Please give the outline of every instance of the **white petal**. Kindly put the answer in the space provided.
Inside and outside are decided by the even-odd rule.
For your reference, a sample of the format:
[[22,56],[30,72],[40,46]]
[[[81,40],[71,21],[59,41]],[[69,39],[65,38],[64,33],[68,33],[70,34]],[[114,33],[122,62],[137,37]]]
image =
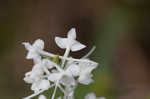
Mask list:
[[34,81],[32,78],[28,77],[24,77],[24,81],[27,83],[32,84]]
[[63,49],[65,49],[67,46],[67,39],[66,38],[56,37],[55,36],[55,41],[58,46]]
[[36,52],[32,51],[34,50],[32,48],[28,53],[26,57],[28,59],[32,59],[37,57],[38,56]]
[[33,49],[32,48],[31,44],[27,42],[25,42],[21,43],[24,45],[27,50]]
[[74,79],[72,75],[65,73],[67,74],[63,74],[60,81],[63,85],[74,85],[75,83]]
[[25,82],[30,84],[34,82],[34,81],[30,76],[32,72],[27,72],[25,75],[24,80]]
[[72,52],[77,51],[78,51],[86,47],[86,46],[77,41],[74,41],[74,42],[71,47],[71,51],[74,51]]
[[79,82],[85,85],[87,85],[93,82],[92,78],[91,80],[91,75],[89,74],[85,74],[87,75],[81,75],[78,79]]
[[44,95],[40,95],[38,99],[47,99]]
[[60,80],[60,79],[62,75],[59,73],[53,73],[49,75],[48,78],[50,81],[55,82],[59,80]]
[[74,76],[78,76],[80,74],[80,70],[79,66],[78,66],[74,64],[70,65],[67,69],[66,72],[68,72]]
[[32,83],[36,82],[40,80],[42,75],[43,75],[44,71],[43,70],[40,66],[35,65],[35,67],[34,65],[32,71],[25,74],[25,76],[24,81],[28,83]]
[[37,39],[33,45],[31,45],[28,43],[22,43],[24,44],[26,49],[29,51],[26,57],[28,59],[33,59],[34,61],[34,62],[38,63],[38,62],[41,58],[41,57],[38,52],[38,50],[40,50],[44,49],[44,42],[42,40],[38,39],[38,41]]
[[[81,59],[85,61],[87,61],[87,62],[81,62],[79,64],[82,73],[84,72],[85,75],[86,73],[91,73],[93,69],[95,69],[97,67],[98,64],[92,61],[89,60],[87,59]],[[89,62],[88,62],[89,61]]]
[[95,67],[93,66],[85,66],[80,68],[82,69],[81,72],[85,74],[90,74],[91,73],[94,68],[95,70]]
[[40,91],[39,86],[38,88],[39,82],[35,82],[37,83],[33,83],[31,87],[31,91],[32,90],[36,93]]
[[35,64],[37,65],[33,66],[32,71],[32,75],[39,75],[37,76],[43,75],[44,71],[40,64]]
[[41,61],[41,56],[37,55],[36,57],[33,57],[34,64],[37,64],[41,62],[42,60]]
[[44,41],[40,39],[36,40],[33,44],[33,47],[37,49],[41,49],[40,50],[44,49]]
[[45,67],[49,69],[53,68],[54,67],[52,62],[51,61],[47,59],[43,59],[42,62]]
[[94,93],[90,93],[86,95],[85,98],[86,99],[96,99],[96,97]]
[[68,35],[67,34],[68,39],[74,39],[75,41],[76,37],[76,32],[75,28],[71,28],[73,29],[69,30]]
[[41,90],[46,90],[50,88],[50,84],[48,80],[38,80],[40,81],[36,81],[36,82],[32,84],[31,89],[32,90],[35,92],[39,92]]
[[50,88],[50,82],[47,80],[42,80],[40,83],[39,88],[42,90],[46,90]]

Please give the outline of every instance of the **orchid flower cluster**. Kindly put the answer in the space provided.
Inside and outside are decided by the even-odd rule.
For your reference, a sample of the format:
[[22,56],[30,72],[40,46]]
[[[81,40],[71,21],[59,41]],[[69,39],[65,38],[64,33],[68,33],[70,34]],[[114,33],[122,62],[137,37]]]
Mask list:
[[[86,55],[79,59],[72,58],[69,54],[72,50],[72,52],[78,51],[86,47],[86,46],[82,44],[76,40],[76,33],[75,28],[72,28],[68,33],[67,38],[55,37],[55,41],[58,46],[63,49],[66,49],[64,54],[63,56],[57,55],[44,51],[44,44],[43,40],[39,39],[35,41],[32,45],[28,42],[24,42],[23,44],[28,51],[27,57],[25,58],[29,59],[33,59],[34,63],[34,65],[31,71],[30,71],[25,74],[24,81],[29,84],[31,84],[31,89],[34,93],[33,94],[29,96],[24,98],[25,99],[31,99],[36,96],[38,96],[38,99],[49,99],[41,93],[53,89],[53,92],[51,96],[51,99],[75,99],[74,95],[75,91],[76,88],[79,83],[81,84],[88,85],[93,82],[92,77],[92,72],[98,65],[99,64],[87,58],[94,51],[95,47],[93,47],[91,51]],[[94,93],[91,93],[86,96],[85,95],[85,99],[106,99],[102,97],[98,98],[97,98]],[[63,93],[63,96],[56,97],[56,93],[58,89],[59,90]]]

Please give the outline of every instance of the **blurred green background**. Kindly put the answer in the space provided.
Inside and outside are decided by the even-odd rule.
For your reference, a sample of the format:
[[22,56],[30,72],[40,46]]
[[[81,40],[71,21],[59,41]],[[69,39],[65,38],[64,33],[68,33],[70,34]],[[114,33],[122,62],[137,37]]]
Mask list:
[[19,99],[32,93],[30,90],[30,86],[26,84],[23,80],[24,74],[32,68],[32,61],[25,59],[26,51],[24,47],[21,43],[24,41],[34,42],[33,41],[39,38],[43,39],[45,42],[45,50],[58,54],[63,55],[64,50],[59,49],[56,45],[54,41],[54,36],[65,36],[70,28],[75,27],[77,30],[77,39],[88,46],[87,48],[79,52],[75,53],[71,53],[74,57],[78,58],[82,56],[89,51],[91,47],[95,44],[97,48],[90,58],[94,60],[100,64],[98,69],[94,70],[94,78],[95,82],[89,86],[79,85],[76,94],[76,99],[83,99],[84,95],[89,92],[95,92],[97,96],[104,96],[108,99],[150,99],[150,57],[150,1],[148,0],[0,0],[0,56],[1,54],[0,61],[0,95],[1,99]]

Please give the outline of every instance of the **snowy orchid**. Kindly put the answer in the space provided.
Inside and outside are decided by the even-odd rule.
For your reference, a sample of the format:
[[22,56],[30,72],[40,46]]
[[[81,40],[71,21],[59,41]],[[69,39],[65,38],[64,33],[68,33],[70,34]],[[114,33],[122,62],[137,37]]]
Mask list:
[[[75,28],[72,28],[68,33],[67,38],[56,37],[55,40],[56,44],[61,48],[66,50],[63,56],[57,55],[44,51],[44,43],[43,41],[39,39],[35,41],[32,45],[30,43],[26,42],[23,43],[26,49],[28,50],[27,59],[33,59],[35,64],[32,69],[32,70],[26,73],[24,79],[25,83],[31,84],[31,89],[34,93],[33,94],[29,96],[24,98],[25,99],[30,99],[36,96],[39,96],[39,99],[47,99],[46,96],[40,94],[44,93],[43,92],[48,90],[54,87],[54,90],[52,96],[51,94],[51,99],[75,99],[74,95],[76,87],[77,87],[78,83],[86,85],[88,85],[93,82],[92,77],[92,72],[98,65],[99,64],[86,58],[94,51],[95,47],[87,54],[83,57],[79,59],[76,59],[69,56],[70,51],[78,51],[86,47],[86,46],[82,44],[76,40],[76,33]],[[92,94],[90,95],[86,96],[85,99],[104,99],[102,98],[95,98],[97,97]],[[56,97],[56,93],[58,89],[59,90],[64,94],[64,96]]]

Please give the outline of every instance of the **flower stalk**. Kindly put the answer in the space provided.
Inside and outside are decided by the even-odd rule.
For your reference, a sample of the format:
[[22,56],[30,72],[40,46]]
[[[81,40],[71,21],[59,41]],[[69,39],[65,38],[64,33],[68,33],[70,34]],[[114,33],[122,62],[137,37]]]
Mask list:
[[66,59],[69,55],[70,51],[70,47],[67,47],[65,52],[63,61],[62,62],[61,66],[63,69],[66,61]]

